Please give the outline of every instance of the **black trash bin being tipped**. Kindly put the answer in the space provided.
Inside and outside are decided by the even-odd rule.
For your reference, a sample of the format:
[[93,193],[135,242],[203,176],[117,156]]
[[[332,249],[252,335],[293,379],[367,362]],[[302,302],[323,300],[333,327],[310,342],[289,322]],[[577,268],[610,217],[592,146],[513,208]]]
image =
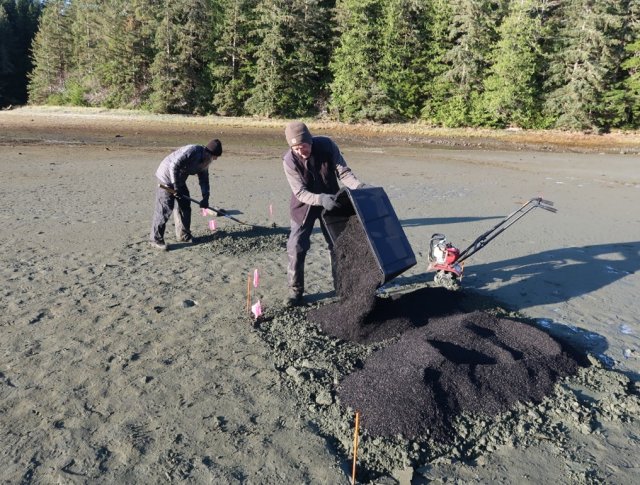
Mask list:
[[345,187],[340,190],[337,195],[339,207],[331,211],[323,211],[322,216],[330,237],[334,245],[349,220],[354,217],[358,220],[363,229],[369,246],[376,260],[381,274],[380,285],[386,283],[416,264],[416,258],[387,195],[382,187],[374,187],[352,190]]

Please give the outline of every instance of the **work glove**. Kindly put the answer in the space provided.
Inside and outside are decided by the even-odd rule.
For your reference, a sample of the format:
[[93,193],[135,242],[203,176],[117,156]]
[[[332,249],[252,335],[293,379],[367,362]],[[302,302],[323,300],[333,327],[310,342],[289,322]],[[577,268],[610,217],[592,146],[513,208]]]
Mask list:
[[203,198],[199,203],[200,208],[208,208],[209,204],[209,197],[207,196],[208,197],[203,197]]
[[320,194],[320,202],[324,209],[328,211],[334,210],[340,206],[336,199],[336,195],[326,194]]

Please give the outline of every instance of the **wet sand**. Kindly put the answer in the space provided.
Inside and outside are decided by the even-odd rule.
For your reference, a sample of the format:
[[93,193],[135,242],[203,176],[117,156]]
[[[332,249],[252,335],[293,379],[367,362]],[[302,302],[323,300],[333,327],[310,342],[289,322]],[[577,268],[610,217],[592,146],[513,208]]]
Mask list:
[[[8,483],[122,483],[126,482],[265,483],[349,483],[354,409],[341,401],[337,386],[367,369],[367,360],[391,342],[354,343],[328,335],[307,318],[308,307],[284,311],[288,190],[279,159],[285,148],[278,124],[231,124],[193,118],[136,116],[27,109],[0,113],[2,272],[0,367],[0,476]],[[472,258],[466,266],[459,306],[517,320],[589,354],[591,365],[566,378],[537,404],[516,403],[496,415],[462,414],[452,424],[449,443],[430,436],[361,436],[359,480],[370,483],[390,475],[401,483],[436,481],[527,483],[635,483],[638,476],[638,374],[640,219],[634,209],[640,201],[639,156],[626,148],[601,147],[533,150],[537,145],[457,140],[449,145],[431,136],[361,133],[342,126],[335,134],[347,161],[362,180],[385,188],[417,257],[418,264],[382,288],[387,297],[431,290],[426,258],[431,233],[443,232],[461,249],[528,198],[539,196],[554,201],[559,213],[533,212]],[[193,228],[201,243],[192,246],[176,243],[168,226],[169,253],[152,252],[146,244],[152,212],[155,170],[162,157],[184,143],[204,143],[214,135],[222,139],[226,151],[212,169],[212,203],[268,229],[252,233],[218,217],[219,233],[209,233],[207,219],[194,212]],[[307,303],[313,308],[333,296],[328,253],[318,231],[307,260]],[[246,313],[247,279],[257,267],[262,278],[251,299],[260,299],[267,314],[257,325]],[[311,130],[324,135],[321,124]],[[193,179],[192,194],[200,194]]]

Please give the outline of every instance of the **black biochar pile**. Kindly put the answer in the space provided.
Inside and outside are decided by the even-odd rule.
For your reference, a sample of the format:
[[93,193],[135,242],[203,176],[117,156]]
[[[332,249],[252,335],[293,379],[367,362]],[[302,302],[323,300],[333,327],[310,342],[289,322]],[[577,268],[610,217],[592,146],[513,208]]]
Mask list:
[[373,436],[393,436],[399,434],[411,438],[428,434],[443,441],[451,437],[452,422],[462,413],[494,415],[509,409],[517,402],[538,402],[551,392],[558,379],[576,372],[579,364],[559,343],[542,330],[509,318],[501,318],[479,311],[464,313],[458,305],[464,293],[435,288],[425,288],[391,298],[375,297],[376,290],[384,281],[359,221],[353,215],[335,242],[337,301],[310,311],[308,317],[329,334],[339,338],[365,344],[397,337],[394,341],[371,355],[362,368],[344,378],[336,390],[342,404],[360,411],[362,426]]

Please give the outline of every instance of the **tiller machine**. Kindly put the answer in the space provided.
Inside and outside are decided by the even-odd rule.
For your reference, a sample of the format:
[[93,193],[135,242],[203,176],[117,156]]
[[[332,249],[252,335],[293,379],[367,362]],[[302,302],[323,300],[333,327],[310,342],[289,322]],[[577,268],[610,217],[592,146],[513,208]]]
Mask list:
[[484,247],[491,241],[532,210],[536,208],[540,208],[554,213],[558,211],[553,206],[553,202],[539,198],[532,199],[525,203],[518,209],[507,216],[500,222],[474,240],[469,247],[461,251],[446,239],[445,235],[440,233],[433,234],[430,243],[428,258],[429,262],[428,271],[435,271],[434,281],[435,285],[458,291],[464,268],[464,261]]

